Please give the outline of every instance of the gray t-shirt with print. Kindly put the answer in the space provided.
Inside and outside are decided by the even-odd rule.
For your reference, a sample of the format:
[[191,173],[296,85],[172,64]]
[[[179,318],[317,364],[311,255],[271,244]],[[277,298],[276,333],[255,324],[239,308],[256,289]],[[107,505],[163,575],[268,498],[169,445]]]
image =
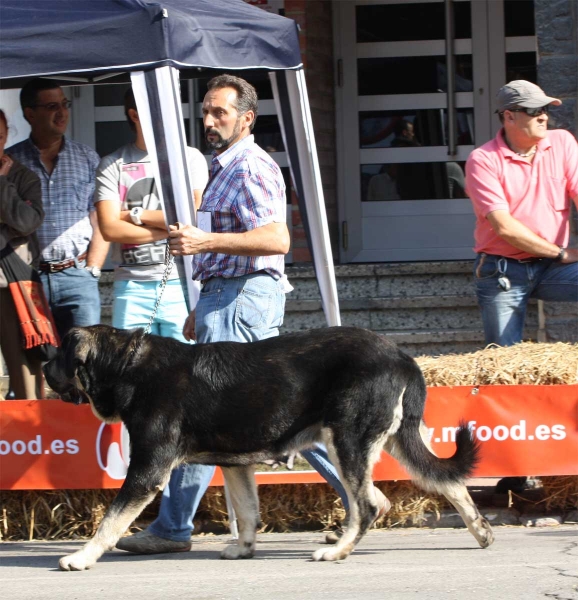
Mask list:
[[[129,210],[135,207],[141,207],[146,210],[162,210],[154,180],[153,169],[147,152],[140,149],[132,143],[122,147],[102,159],[97,170],[96,179],[95,204],[101,201],[115,201],[120,203],[120,210]],[[161,279],[164,272],[164,264],[166,239],[155,242],[138,245],[116,243],[112,245],[112,260],[115,266],[115,280],[157,281]],[[208,180],[208,169],[204,156],[196,149],[187,147],[187,157],[192,185],[194,190],[203,190]],[[177,270],[173,269],[170,279],[179,277]]]

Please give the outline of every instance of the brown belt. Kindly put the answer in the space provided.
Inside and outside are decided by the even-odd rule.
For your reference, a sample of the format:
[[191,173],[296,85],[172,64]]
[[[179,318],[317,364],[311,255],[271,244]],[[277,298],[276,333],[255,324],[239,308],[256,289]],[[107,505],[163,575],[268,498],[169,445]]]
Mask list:
[[77,265],[77,263],[85,260],[87,256],[87,251],[74,258],[68,259],[58,262],[41,262],[38,269],[42,272],[47,272],[52,273],[61,271]]
[[535,263],[542,261],[544,259],[541,257],[528,257],[530,258],[522,259],[509,259],[511,260],[515,260],[519,263],[521,264],[528,263],[532,264]]

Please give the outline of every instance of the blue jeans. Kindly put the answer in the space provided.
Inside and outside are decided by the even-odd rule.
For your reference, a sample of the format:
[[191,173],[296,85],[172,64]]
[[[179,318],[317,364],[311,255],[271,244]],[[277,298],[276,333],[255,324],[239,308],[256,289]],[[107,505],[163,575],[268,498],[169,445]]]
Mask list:
[[61,338],[65,335],[68,330],[75,326],[88,326],[100,323],[101,311],[100,297],[98,286],[98,279],[94,277],[84,268],[86,263],[82,261],[76,266],[54,273],[40,273],[41,281],[53,315],[58,332]]
[[[121,280],[114,282],[113,291],[113,314],[112,323],[115,328],[128,329],[147,326],[157,300],[160,290],[160,281],[147,281]],[[187,343],[182,333],[184,323],[189,314],[186,301],[180,279],[168,281],[150,331],[153,334],[171,338]]]
[[[479,254],[474,265],[474,276],[478,301],[481,310],[486,344],[493,343],[503,346],[509,346],[522,341],[527,304],[530,298],[561,302],[578,302],[578,263],[562,264],[549,259],[544,259],[534,262],[525,262],[493,255]],[[509,281],[509,290],[504,289],[500,284],[500,278],[507,278],[503,283],[506,287]]]
[[[266,274],[256,273],[251,275],[230,279],[212,278],[203,286],[196,309],[196,334],[198,343],[222,341],[233,341],[250,342],[277,336],[283,321],[285,297],[280,283]],[[163,493],[158,517],[147,530],[160,537],[177,541],[189,541],[193,527],[193,517],[214,473],[215,467],[203,465],[191,464],[181,466],[172,472],[170,480]],[[346,505],[347,497],[334,468],[330,463],[325,450],[321,448],[302,453],[336,490]]]

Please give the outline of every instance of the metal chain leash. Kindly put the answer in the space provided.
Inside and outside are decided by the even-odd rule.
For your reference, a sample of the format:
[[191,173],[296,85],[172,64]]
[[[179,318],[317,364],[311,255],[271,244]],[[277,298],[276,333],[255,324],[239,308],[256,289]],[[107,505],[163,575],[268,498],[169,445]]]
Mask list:
[[160,285],[159,294],[148,323],[145,329],[145,334],[150,333],[151,328],[161,301],[166,285],[174,264],[174,257],[170,253],[170,247],[168,241],[167,242],[165,252],[165,259],[164,264],[165,270]]
[[129,351],[127,360],[123,371],[131,366],[133,358],[136,353],[139,349],[145,336],[149,334],[164,291],[171,271],[174,264],[174,258],[170,253],[170,247],[167,239],[167,242],[165,252],[164,271],[160,286],[159,294],[152,312],[151,316],[142,336],[140,337]]

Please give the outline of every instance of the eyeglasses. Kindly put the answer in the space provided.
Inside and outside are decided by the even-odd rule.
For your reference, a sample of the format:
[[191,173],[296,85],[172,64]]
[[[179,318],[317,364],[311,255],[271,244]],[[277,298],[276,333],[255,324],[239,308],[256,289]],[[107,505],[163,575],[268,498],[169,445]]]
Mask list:
[[512,112],[522,112],[526,113],[529,117],[536,117],[545,114],[547,115],[549,111],[549,106],[547,105],[542,107],[536,108],[530,108],[522,107],[510,109],[506,109]]
[[63,109],[68,109],[72,106],[72,102],[67,99],[60,103],[56,102],[52,102],[45,104],[36,104],[31,106],[31,108],[43,108],[50,112],[55,112],[62,108]]

